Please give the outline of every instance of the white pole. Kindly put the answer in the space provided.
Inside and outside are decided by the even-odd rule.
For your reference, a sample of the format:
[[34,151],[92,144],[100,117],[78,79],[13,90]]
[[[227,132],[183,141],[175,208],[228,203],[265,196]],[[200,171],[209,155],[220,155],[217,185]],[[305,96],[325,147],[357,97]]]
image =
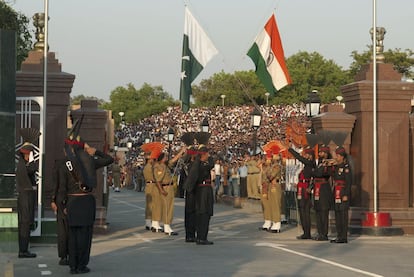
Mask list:
[[377,69],[376,48],[377,44],[376,19],[376,0],[373,0],[373,50],[372,48],[373,54],[373,168],[374,202],[374,213],[378,212],[377,195]]

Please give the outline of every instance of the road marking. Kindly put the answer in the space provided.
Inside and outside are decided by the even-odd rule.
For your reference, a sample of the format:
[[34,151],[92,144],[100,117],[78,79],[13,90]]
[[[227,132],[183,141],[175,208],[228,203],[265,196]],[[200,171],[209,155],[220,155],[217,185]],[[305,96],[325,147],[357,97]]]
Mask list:
[[14,267],[13,262],[9,261],[6,264],[4,274],[5,277],[13,277],[14,275]]
[[116,202],[121,203],[128,206],[136,208],[143,210],[145,210],[145,207],[142,207],[137,205],[131,204],[125,201],[120,200],[115,198],[110,199],[113,201],[118,201]]
[[344,265],[331,261],[313,256],[299,252],[285,248],[284,245],[280,244],[268,243],[256,243],[255,247],[256,246],[262,246],[269,247],[277,249],[297,255],[307,258],[322,262],[328,264],[348,270],[363,274],[368,276],[379,277],[383,277],[383,275],[380,275],[355,268]]
[[47,265],[45,264],[38,264],[38,267],[41,268],[47,268]]
[[52,275],[52,272],[48,270],[44,271],[41,271],[41,274],[42,276],[47,275]]

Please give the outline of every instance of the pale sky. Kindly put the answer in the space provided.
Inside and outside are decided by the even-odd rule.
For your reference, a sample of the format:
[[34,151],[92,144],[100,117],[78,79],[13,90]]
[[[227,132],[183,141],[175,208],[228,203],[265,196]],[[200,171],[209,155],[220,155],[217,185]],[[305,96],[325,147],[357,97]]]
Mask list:
[[[254,69],[254,65],[246,53],[270,16],[275,13],[286,57],[293,55],[299,51],[318,52],[327,59],[331,59],[344,68],[348,68],[352,60],[349,56],[353,50],[364,51],[371,42],[369,31],[372,25],[373,11],[373,0],[183,0],[49,0],[49,41],[50,51],[55,52],[63,71],[76,75],[72,96],[82,94],[108,100],[111,91],[117,87],[132,83],[138,90],[145,82],[155,86],[160,85],[177,100],[179,95],[182,43],[184,19],[184,5],[186,4],[213,42],[219,52],[209,63],[193,83],[196,84],[223,70],[229,74],[235,71]],[[377,0],[377,26],[385,27],[386,33],[384,43],[385,49],[414,49],[414,37],[411,32],[414,10],[414,0]],[[44,0],[14,0],[13,8],[31,18],[35,12],[44,12]]]

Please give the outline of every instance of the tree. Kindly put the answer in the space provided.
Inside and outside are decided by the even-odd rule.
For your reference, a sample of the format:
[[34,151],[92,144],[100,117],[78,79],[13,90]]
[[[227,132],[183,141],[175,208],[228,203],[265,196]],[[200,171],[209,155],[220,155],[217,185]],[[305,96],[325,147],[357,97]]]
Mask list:
[[332,60],[326,60],[323,56],[316,52],[310,53],[301,51],[296,54],[289,57],[286,61],[293,83],[282,89],[275,100],[277,103],[290,104],[294,103],[305,102],[307,98],[307,94],[314,89],[319,91],[322,103],[329,103],[335,101],[336,96],[341,95],[340,87],[352,81],[352,79],[348,71],[344,70]]
[[[348,72],[344,70],[333,61],[324,59],[319,53],[315,52],[311,53],[304,52],[300,52],[286,59],[287,65],[293,84],[286,86],[276,93],[275,96],[269,99],[269,104],[287,104],[298,103],[306,101],[308,92],[316,89],[320,92],[320,96],[323,103],[327,103],[335,101],[336,96],[341,95],[340,87],[348,83],[352,80]],[[202,80],[199,85],[193,86],[193,92],[196,106],[214,106],[221,105],[221,94],[226,95],[225,101],[227,105],[238,105],[251,104],[253,99],[258,105],[266,103],[265,89],[253,71],[239,71],[232,74],[222,72],[215,74],[208,79]]]
[[112,110],[115,121],[119,123],[121,119],[118,112],[124,112],[123,119],[128,123],[135,123],[144,118],[166,111],[167,107],[175,105],[178,105],[178,102],[174,101],[173,97],[163,90],[162,86],[152,86],[146,83],[145,82],[138,91],[131,83],[124,87],[119,86],[112,91],[110,95],[110,102],[102,105],[102,108]]
[[86,96],[82,94],[80,95],[79,95],[71,97],[70,102],[71,103],[70,106],[76,105],[80,105],[82,100],[96,100],[98,102],[98,106],[101,106],[105,104],[105,100],[97,98],[98,97],[92,96]]
[[22,63],[28,55],[28,53],[32,48],[32,35],[29,29],[29,19],[23,14],[12,9],[4,0],[0,0],[0,29],[8,30],[12,30],[16,31],[16,48],[17,62],[16,66],[18,71]]
[[[395,48],[394,50],[390,49],[384,52],[385,62],[389,63],[394,65],[394,69],[400,73],[407,78],[413,78],[414,76],[413,68],[414,64],[414,53],[411,49],[406,49],[403,51],[399,48]],[[361,53],[356,52],[358,51],[353,51],[351,55],[354,60],[350,67],[350,73],[353,77],[359,72],[362,66],[371,62],[372,52],[372,46],[367,46],[367,50]]]
[[251,103],[250,97],[260,104],[264,104],[264,88],[253,71],[237,71],[233,74],[222,72],[217,73],[208,79],[203,79],[199,85],[193,85],[193,94],[195,106],[215,106],[222,105],[221,95],[225,95],[225,105],[241,105]]

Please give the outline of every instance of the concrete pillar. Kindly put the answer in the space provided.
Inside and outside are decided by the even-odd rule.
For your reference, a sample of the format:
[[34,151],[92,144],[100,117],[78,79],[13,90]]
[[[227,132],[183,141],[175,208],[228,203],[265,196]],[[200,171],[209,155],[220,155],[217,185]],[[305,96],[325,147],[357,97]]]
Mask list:
[[[410,169],[409,158],[409,114],[411,110],[411,99],[414,94],[414,83],[401,82],[401,75],[393,69],[392,64],[378,64],[377,65],[377,126],[378,163],[377,171],[378,211],[390,211],[393,219],[393,225],[397,225],[399,215],[393,211],[401,211],[409,207],[409,173]],[[354,160],[356,177],[356,183],[360,185],[361,195],[357,202],[362,210],[373,211],[374,207],[373,166],[373,70],[373,63],[362,68],[356,78],[356,82],[346,85],[341,88],[344,99],[346,112],[353,115],[357,118],[352,138],[351,154]]]
[[[70,102],[70,95],[75,77],[74,75],[62,71],[60,62],[55,58],[55,53],[49,51],[48,56],[47,100],[46,107],[47,110],[45,151],[43,181],[43,199],[44,207],[49,207],[50,199],[53,190],[51,169],[53,169],[54,161],[64,157],[63,150],[64,140],[67,134],[67,113]],[[20,97],[39,96],[43,96],[43,52],[37,51],[30,51],[28,58],[21,64],[21,71],[16,72],[16,96]],[[38,121],[39,119],[34,117],[32,121]]]
[[15,158],[14,154],[15,138],[15,97],[16,50],[16,35],[14,31],[4,30],[0,30],[0,131],[0,139],[1,143],[0,148],[0,237],[0,252],[17,252],[17,229],[18,225],[17,218],[17,200],[14,193],[15,189]]
[[[107,111],[98,108],[98,102],[95,100],[83,100],[79,109],[70,111],[74,122],[84,114],[84,118],[79,133],[82,140],[99,150],[105,152],[108,147],[106,139],[107,137]],[[95,226],[99,228],[106,228],[106,207],[104,207],[104,199],[103,195],[104,189],[104,169],[99,169],[97,172],[97,186],[94,192],[96,198],[97,208],[97,217]]]
[[326,112],[316,116],[311,119],[312,123],[315,133],[317,133],[322,130],[335,131],[342,132],[348,134],[343,145],[347,152],[349,153],[351,142],[351,134],[355,123],[356,117],[352,115],[342,112]]

